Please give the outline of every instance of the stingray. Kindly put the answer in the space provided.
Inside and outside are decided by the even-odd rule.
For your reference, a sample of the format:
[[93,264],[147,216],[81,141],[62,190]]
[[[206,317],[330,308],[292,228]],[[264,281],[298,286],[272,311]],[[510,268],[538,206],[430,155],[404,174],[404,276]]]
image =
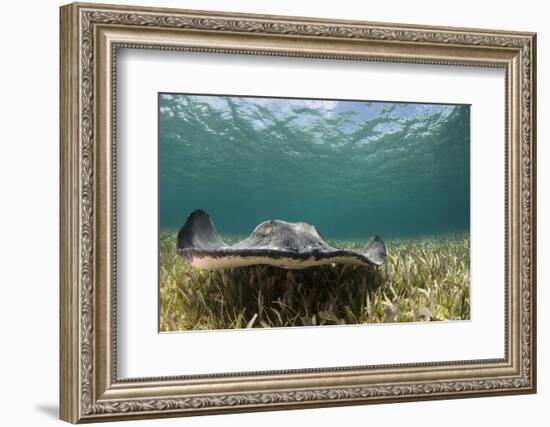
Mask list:
[[191,212],[177,236],[177,251],[194,267],[211,270],[263,264],[289,269],[299,269],[333,263],[342,263],[358,265],[382,265],[386,257],[386,248],[382,239],[376,235],[370,238],[362,250],[356,251],[337,249],[328,244],[313,225],[302,222],[293,223],[274,219],[261,222],[247,238],[233,245],[227,245],[219,235],[211,218],[205,211],[199,209]]

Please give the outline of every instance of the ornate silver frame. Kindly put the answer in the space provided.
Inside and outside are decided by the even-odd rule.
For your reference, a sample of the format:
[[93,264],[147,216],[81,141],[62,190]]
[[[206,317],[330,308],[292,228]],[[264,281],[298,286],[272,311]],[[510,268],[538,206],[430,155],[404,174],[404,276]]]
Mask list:
[[[535,73],[536,34],[531,33],[360,22],[89,4],[73,4],[61,7],[60,133],[61,137],[60,300],[60,352],[61,418],[71,423],[136,418],[144,418],[450,398],[536,392],[536,292]],[[504,359],[284,371],[169,378],[147,378],[121,381],[116,377],[116,267],[115,150],[116,55],[118,47],[160,49],[359,60],[502,67],[506,73],[506,184],[506,337]]]

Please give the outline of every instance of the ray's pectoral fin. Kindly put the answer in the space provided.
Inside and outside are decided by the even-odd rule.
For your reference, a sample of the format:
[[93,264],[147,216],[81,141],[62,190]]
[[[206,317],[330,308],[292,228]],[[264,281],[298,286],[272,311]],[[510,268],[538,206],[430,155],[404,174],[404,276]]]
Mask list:
[[185,223],[179,231],[177,237],[177,249],[181,252],[186,252],[186,250],[212,250],[221,249],[227,247],[216,230],[215,226],[210,217],[205,211],[198,209],[190,213]]
[[379,266],[385,262],[386,256],[386,247],[384,241],[379,235],[375,235],[370,238],[366,245],[360,252],[372,263]]

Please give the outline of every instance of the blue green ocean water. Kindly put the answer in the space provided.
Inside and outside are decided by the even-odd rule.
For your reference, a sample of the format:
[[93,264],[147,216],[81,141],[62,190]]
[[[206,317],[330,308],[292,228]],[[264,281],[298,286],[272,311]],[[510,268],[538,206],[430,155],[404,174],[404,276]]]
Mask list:
[[159,94],[159,220],[161,229],[179,229],[191,211],[199,208],[207,211],[213,219],[219,232],[228,235],[248,235],[259,222],[269,219],[307,222],[315,225],[327,240],[363,240],[376,233],[386,239],[431,236],[443,234],[468,232],[470,224],[470,105],[460,105],[337,100],[316,100],[203,95]]

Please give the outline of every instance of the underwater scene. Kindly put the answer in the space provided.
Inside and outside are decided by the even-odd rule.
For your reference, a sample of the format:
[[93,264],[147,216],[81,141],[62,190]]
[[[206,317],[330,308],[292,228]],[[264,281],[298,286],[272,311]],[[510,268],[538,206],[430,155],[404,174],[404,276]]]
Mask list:
[[161,93],[158,97],[159,133],[159,223],[160,331],[172,331],[459,320],[470,319],[470,105],[456,104],[408,103],[359,100],[337,100]]

